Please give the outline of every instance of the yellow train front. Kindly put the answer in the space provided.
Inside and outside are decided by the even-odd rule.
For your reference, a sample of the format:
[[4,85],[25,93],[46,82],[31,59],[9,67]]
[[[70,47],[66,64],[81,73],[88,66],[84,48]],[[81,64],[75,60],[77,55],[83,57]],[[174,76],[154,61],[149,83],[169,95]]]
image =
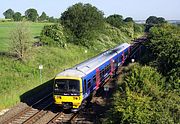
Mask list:
[[75,110],[73,111],[78,111],[81,105],[82,101],[82,88],[81,83],[82,85],[81,78],[74,77],[70,77],[56,76],[54,82],[54,100],[55,104],[57,104],[63,107],[63,109],[71,109],[72,111]]

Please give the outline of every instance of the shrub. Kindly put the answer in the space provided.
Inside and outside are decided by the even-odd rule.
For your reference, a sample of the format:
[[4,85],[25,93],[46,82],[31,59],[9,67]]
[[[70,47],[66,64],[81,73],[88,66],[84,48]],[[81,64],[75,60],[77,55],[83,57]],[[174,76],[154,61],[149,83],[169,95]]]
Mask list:
[[162,87],[163,84],[165,84],[165,81],[159,73],[154,68],[147,66],[145,66],[141,67],[140,65],[136,64],[135,65],[131,65],[125,72],[127,73],[123,76],[123,80],[122,82],[118,87],[118,89],[113,99],[113,106],[109,114],[108,122],[111,123],[145,123],[143,124],[150,123],[162,123],[160,124],[169,123],[179,123],[180,121],[180,103],[179,105],[180,96],[173,92],[165,92]]
[[41,33],[41,41],[48,44],[49,45],[56,45],[62,47],[64,47],[66,43],[68,37],[65,33],[63,26],[62,26],[59,24],[53,24],[55,25],[50,25],[44,26],[44,27]]
[[168,24],[163,24],[165,25],[157,26],[156,26],[152,28],[151,29],[148,36],[149,42],[146,43],[147,48],[148,47],[152,54],[154,59],[153,60],[155,64],[151,64],[156,67],[157,67],[160,72],[165,76],[166,76],[167,80],[169,83],[166,87],[166,88],[171,89],[180,89],[180,75],[179,71],[180,63],[180,39],[179,41],[180,33],[180,29],[179,27]]

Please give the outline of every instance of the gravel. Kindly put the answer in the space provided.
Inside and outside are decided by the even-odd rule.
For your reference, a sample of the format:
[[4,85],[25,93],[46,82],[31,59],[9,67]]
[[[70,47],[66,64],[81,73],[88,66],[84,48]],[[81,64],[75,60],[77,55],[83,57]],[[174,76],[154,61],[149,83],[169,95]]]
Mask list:
[[[19,103],[13,107],[11,108],[6,112],[2,115],[0,115],[0,124],[4,124],[5,121],[13,117],[25,109],[29,106],[30,106],[40,99],[47,95],[48,94],[52,92],[52,88],[51,85],[47,84],[39,86],[38,85],[38,90],[34,91],[33,90],[31,95],[26,96],[26,100],[23,100],[25,101]],[[29,92],[30,92],[32,91],[28,91]]]

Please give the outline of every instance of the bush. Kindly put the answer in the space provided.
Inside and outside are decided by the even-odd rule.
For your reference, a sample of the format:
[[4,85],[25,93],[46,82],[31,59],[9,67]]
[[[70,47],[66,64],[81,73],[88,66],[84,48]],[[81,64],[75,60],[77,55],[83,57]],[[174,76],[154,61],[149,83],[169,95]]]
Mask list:
[[56,45],[60,47],[64,47],[67,41],[68,37],[65,32],[63,26],[59,25],[61,24],[56,24],[54,25],[50,25],[44,26],[44,27],[41,33],[41,38],[40,38],[42,42],[47,43],[49,45]]
[[124,25],[123,18],[123,16],[116,14],[112,15],[111,15],[106,18],[106,22],[113,26],[117,28],[119,28]]
[[180,72],[179,74],[180,66],[180,38],[179,40],[180,34],[180,29],[179,27],[168,24],[163,24],[165,25],[157,26],[156,26],[152,28],[151,29],[148,36],[149,42],[146,43],[146,45],[149,49],[151,52],[153,56],[153,60],[155,64],[152,64],[152,66],[157,67],[160,72],[167,78],[168,84],[166,87],[166,88],[171,89],[180,89]]
[[180,103],[179,105],[180,96],[173,92],[165,92],[162,87],[162,86],[165,82],[161,75],[154,68],[146,66],[141,67],[140,65],[136,64],[135,65],[131,65],[125,72],[127,73],[123,76],[123,79],[122,83],[118,86],[118,89],[113,99],[113,106],[108,114],[109,115],[108,119],[108,123],[125,123],[123,124],[130,123],[158,123],[162,124],[167,123],[180,123]]

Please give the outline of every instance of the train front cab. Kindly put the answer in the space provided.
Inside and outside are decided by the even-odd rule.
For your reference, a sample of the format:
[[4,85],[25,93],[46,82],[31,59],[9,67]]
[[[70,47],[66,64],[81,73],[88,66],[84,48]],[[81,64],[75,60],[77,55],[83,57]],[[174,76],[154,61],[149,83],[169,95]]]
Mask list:
[[79,109],[82,102],[83,97],[82,88],[82,80],[81,78],[71,77],[55,77],[54,82],[54,86],[53,90],[54,89],[53,93],[54,101],[55,104],[62,106],[63,109],[71,109],[73,111],[78,111],[78,109]]

